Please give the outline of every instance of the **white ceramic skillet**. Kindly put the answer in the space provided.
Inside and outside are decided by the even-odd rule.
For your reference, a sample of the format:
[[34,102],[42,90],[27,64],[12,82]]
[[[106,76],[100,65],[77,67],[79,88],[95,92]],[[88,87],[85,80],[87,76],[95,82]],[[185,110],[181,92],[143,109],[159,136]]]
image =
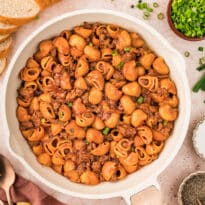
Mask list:
[[[190,90],[187,79],[185,67],[185,63],[182,56],[166,41],[166,39],[150,26],[136,18],[122,13],[108,10],[82,10],[71,12],[55,18],[49,21],[40,27],[29,36],[21,45],[13,57],[6,72],[3,84],[3,99],[1,104],[4,113],[3,118],[4,126],[7,130],[8,147],[10,151],[32,175],[39,179],[43,183],[54,190],[66,195],[71,195],[77,197],[95,199],[102,199],[120,196],[124,197],[127,203],[130,204],[130,197],[134,194],[152,185],[157,186],[157,177],[168,165],[172,161],[179,150],[185,138],[189,122],[191,106],[190,103]],[[41,166],[36,160],[29,147],[19,131],[18,124],[16,117],[16,103],[17,89],[20,85],[20,81],[18,77],[19,71],[25,65],[26,61],[35,51],[40,41],[58,35],[63,29],[70,29],[77,25],[81,25],[84,21],[91,22],[98,22],[110,24],[116,24],[128,30],[140,33],[149,45],[158,55],[163,56],[166,62],[170,66],[171,77],[176,84],[180,101],[179,108],[179,114],[173,133],[167,141],[165,146],[159,158],[149,165],[130,175],[123,180],[113,183],[107,182],[94,186],[90,186],[73,183],[61,176],[57,174],[49,168]]]

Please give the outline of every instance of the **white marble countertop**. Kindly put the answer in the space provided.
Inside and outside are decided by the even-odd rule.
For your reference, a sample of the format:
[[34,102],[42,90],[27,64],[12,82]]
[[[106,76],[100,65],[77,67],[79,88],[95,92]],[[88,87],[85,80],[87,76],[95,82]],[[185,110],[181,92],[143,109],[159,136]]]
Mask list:
[[[163,200],[163,205],[177,205],[177,193],[179,185],[184,177],[186,177],[189,173],[201,170],[205,170],[205,162],[195,154],[192,144],[192,131],[196,123],[204,114],[204,107],[205,93],[200,91],[198,94],[193,93],[191,94],[192,100],[192,106],[191,119],[188,133],[181,149],[173,161],[159,177],[159,181],[161,188]],[[75,10],[89,8],[100,8],[116,10],[127,13],[136,17],[142,20],[142,12],[137,9],[130,8],[130,4],[137,4],[137,0],[78,0],[62,0],[61,2],[47,9],[40,14],[40,18],[20,28],[16,34],[14,34],[14,41],[11,53],[10,54],[9,59],[12,57],[18,47],[25,38],[37,28],[49,19],[64,13]],[[160,7],[156,9],[149,20],[145,22],[150,25],[167,38],[167,39],[182,55],[186,51],[190,51],[190,58],[185,58],[187,65],[187,73],[190,85],[190,89],[202,74],[195,69],[198,65],[198,59],[204,55],[205,53],[197,51],[199,46],[205,46],[205,41],[193,42],[186,41],[176,36],[169,28],[166,17],[163,21],[157,20],[157,13],[161,12],[166,13],[166,8],[168,1],[162,0],[157,0],[160,6]],[[67,204],[84,205],[99,205],[103,204],[110,205],[121,205],[125,203],[121,198],[110,199],[104,200],[89,200],[70,197],[66,197]],[[1,127],[0,148],[0,152],[8,157],[14,166],[16,172],[28,178],[30,176],[18,161],[12,158],[5,145],[4,127]],[[37,179],[31,179],[47,192],[61,197],[60,193],[53,193],[53,191],[47,188]],[[0,79],[0,86],[2,82],[3,74]],[[155,1],[149,0],[150,4]],[[135,204],[134,200],[132,204]]]

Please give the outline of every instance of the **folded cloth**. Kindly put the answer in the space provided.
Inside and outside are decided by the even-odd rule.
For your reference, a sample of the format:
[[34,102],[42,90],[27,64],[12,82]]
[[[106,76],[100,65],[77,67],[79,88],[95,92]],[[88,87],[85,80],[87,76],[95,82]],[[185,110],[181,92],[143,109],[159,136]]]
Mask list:
[[[11,188],[10,190],[12,201],[12,202],[16,203],[17,202],[28,202],[32,204],[33,205],[62,205],[64,204],[58,201],[54,198],[48,195],[44,192],[36,185],[30,181],[29,181],[22,177],[18,176],[16,176],[16,179],[14,184]],[[6,202],[6,197],[5,193],[1,188],[0,191],[0,199],[5,202]]]

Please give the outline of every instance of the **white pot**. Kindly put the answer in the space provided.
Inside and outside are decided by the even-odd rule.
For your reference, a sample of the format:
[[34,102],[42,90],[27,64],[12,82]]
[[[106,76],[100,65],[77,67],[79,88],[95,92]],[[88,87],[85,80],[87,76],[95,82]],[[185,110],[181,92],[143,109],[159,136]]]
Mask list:
[[[123,196],[128,203],[130,203],[130,196],[152,185],[157,186],[157,177],[168,165],[173,159],[179,150],[185,138],[189,122],[191,108],[190,91],[185,70],[185,63],[183,57],[167,42],[163,36],[142,21],[134,17],[121,13],[108,10],[82,10],[64,14],[49,21],[40,27],[34,32],[24,41],[15,54],[12,59],[7,70],[3,84],[3,95],[2,108],[4,111],[3,122],[8,131],[7,136],[9,149],[13,156],[17,158],[28,171],[46,185],[51,188],[65,195],[71,195],[77,197],[95,199],[102,199],[120,196]],[[179,115],[175,125],[173,133],[167,141],[165,146],[159,158],[149,165],[130,175],[124,179],[115,183],[105,182],[95,186],[90,186],[73,183],[61,176],[57,174],[49,168],[41,166],[36,160],[27,143],[23,138],[19,130],[19,126],[16,116],[16,103],[17,89],[20,85],[20,81],[18,77],[19,72],[25,64],[28,57],[32,56],[41,40],[49,38],[59,34],[63,30],[72,28],[83,23],[84,21],[91,22],[98,22],[112,24],[116,24],[128,30],[140,33],[149,45],[158,55],[163,56],[166,62],[170,66],[171,77],[177,85],[179,100]]]

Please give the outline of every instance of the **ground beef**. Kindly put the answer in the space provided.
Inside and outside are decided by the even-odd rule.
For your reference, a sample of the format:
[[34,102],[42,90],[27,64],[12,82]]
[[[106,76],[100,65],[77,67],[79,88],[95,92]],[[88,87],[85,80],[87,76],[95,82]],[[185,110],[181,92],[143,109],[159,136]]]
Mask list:
[[39,112],[34,112],[31,119],[35,127],[39,127],[41,124],[42,115],[41,112],[37,111]]
[[19,93],[24,99],[28,99],[33,97],[34,91],[32,88],[23,88],[23,87],[19,89]]
[[123,136],[128,137],[134,137],[135,136],[137,132],[135,128],[131,127],[132,126],[125,124],[121,123],[117,126],[117,130],[118,129],[120,133],[122,133]]
[[23,121],[25,122],[21,122],[20,129],[22,130],[26,130],[32,128],[34,128],[34,126],[32,122],[30,121]]
[[102,167],[100,162],[98,161],[96,161],[92,163],[91,167],[94,172],[99,173],[100,173],[101,169],[101,167]]

